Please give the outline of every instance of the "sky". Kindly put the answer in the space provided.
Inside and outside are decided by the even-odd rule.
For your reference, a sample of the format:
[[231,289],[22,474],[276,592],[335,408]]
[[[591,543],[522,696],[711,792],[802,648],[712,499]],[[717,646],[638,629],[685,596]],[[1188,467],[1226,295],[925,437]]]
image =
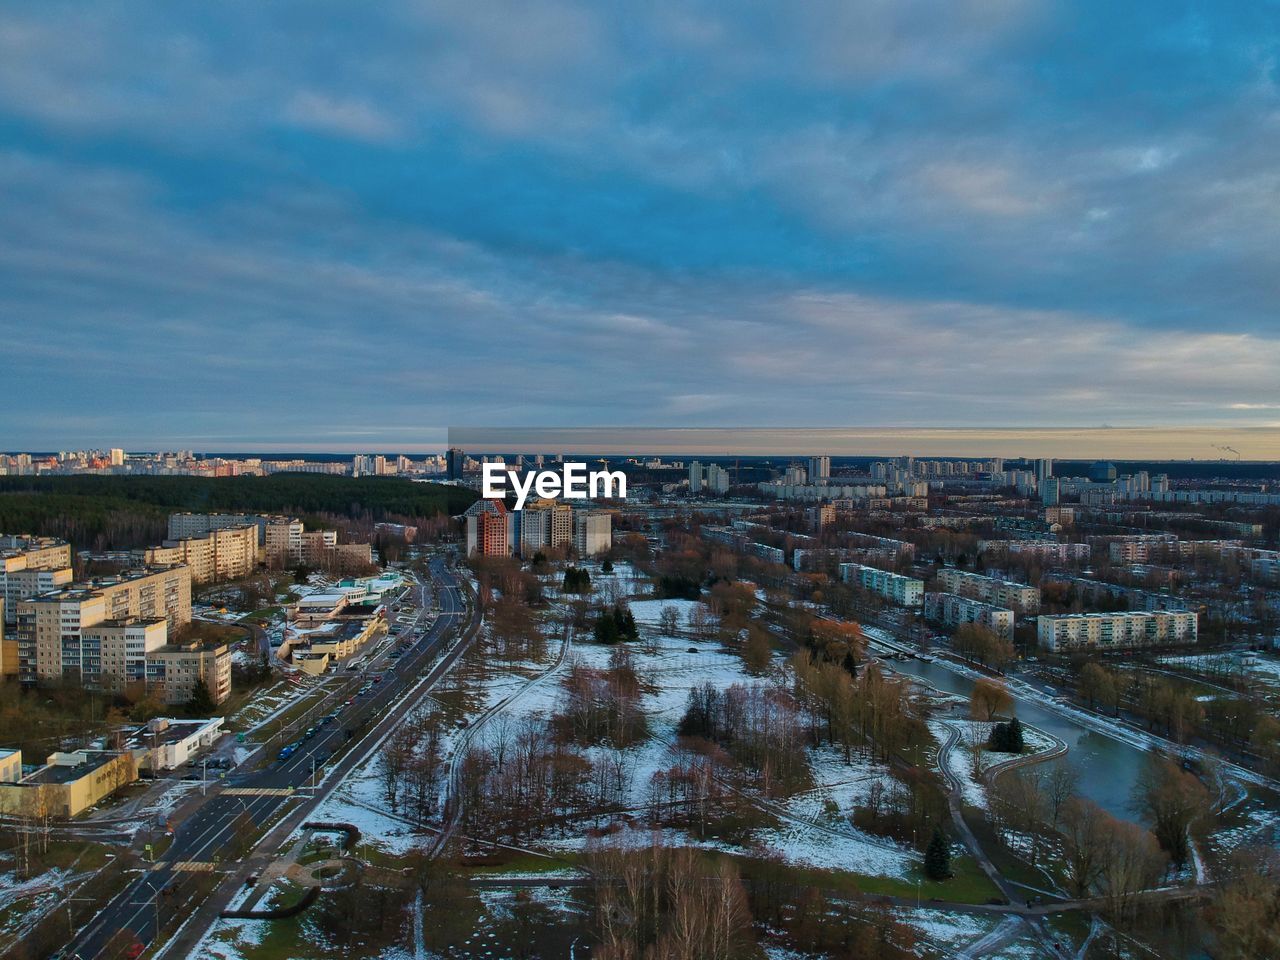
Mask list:
[[938,428],[1155,427],[1212,457],[1214,437],[1267,437],[1259,451],[1280,448],[1280,4],[1010,0],[875,0],[608,2],[601,0],[393,0],[377,4],[305,0],[138,3],[7,0],[0,20],[0,450],[108,446],[214,449],[410,449],[456,425]]

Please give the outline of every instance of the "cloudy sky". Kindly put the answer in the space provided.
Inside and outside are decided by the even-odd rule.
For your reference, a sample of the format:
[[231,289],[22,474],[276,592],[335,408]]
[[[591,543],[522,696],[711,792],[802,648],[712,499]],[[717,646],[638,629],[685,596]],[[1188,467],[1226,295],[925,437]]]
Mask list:
[[1276,2],[1113,2],[1021,0],[609,3],[598,0],[142,3],[7,0],[0,16],[0,448],[178,445],[200,449],[410,447],[454,424],[732,426],[1275,426],[1280,424],[1280,13]]

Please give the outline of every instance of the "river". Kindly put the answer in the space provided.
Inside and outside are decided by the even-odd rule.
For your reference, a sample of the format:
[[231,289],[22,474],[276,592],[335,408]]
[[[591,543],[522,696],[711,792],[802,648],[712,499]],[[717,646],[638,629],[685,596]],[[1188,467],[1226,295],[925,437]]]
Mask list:
[[[1130,803],[1134,786],[1148,756],[1145,751],[1082,726],[1061,713],[1020,697],[1011,691],[1015,699],[1017,716],[1024,722],[1062,739],[1070,748],[1064,760],[1073,765],[1080,773],[1079,793],[1093,800],[1113,815],[1128,820],[1137,820]],[[973,680],[950,669],[940,661],[926,662],[913,659],[905,661],[890,660],[888,665],[896,672],[923,680],[943,691],[968,698],[973,686]]]

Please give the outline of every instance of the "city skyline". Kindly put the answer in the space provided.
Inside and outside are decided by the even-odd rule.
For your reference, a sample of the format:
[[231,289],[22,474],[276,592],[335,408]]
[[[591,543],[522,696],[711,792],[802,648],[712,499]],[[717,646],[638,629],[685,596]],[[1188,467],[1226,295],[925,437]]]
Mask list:
[[[418,429],[415,439],[392,446],[355,442],[301,444],[283,437],[274,442],[211,445],[124,443],[120,450],[133,454],[188,450],[200,456],[291,455],[348,457],[355,455],[442,455],[454,445],[469,453],[552,454],[612,456],[807,457],[818,452],[837,457],[1048,458],[1071,460],[1274,462],[1280,460],[1280,428],[1123,428],[1117,427],[968,429],[964,428],[804,427],[746,427],[538,427]],[[0,454],[53,454],[63,450],[109,450],[111,446],[100,440],[81,444],[0,450]]]
[[426,422],[783,427],[817,421],[909,427],[1148,426],[1278,427],[1276,291],[1277,10],[1267,6],[1071,5],[1030,0],[866,6],[619,8],[561,0],[502,10],[474,4],[393,3],[353,15],[296,3],[151,9],[10,3],[0,20],[0,289],[2,447],[81,446],[111,436],[132,447],[407,448]]

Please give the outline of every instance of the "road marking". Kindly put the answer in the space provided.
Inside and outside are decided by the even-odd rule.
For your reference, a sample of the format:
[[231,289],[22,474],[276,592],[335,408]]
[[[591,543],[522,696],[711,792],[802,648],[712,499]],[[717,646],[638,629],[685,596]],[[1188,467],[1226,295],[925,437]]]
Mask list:
[[182,872],[213,872],[216,865],[210,862],[198,861],[181,861],[172,864],[172,870]]
[[222,794],[232,796],[289,796],[295,793],[295,788],[290,787],[282,788],[270,788],[232,787],[223,789]]

